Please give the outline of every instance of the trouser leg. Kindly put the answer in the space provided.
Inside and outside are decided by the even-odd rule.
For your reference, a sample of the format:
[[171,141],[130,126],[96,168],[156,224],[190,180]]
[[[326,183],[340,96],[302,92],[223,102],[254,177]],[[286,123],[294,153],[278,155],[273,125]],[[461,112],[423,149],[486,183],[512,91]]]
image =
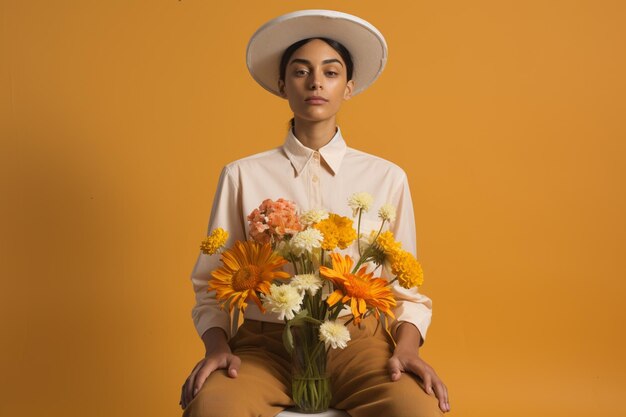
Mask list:
[[290,395],[290,359],[282,344],[282,335],[283,325],[256,321],[246,321],[229,343],[233,352],[241,358],[242,363],[237,378],[230,378],[224,369],[214,372],[209,376],[196,396],[184,411],[183,417],[272,417],[293,404]]
[[360,329],[352,324],[348,325],[352,340],[348,343],[348,347],[342,350],[334,349],[329,352],[329,367],[332,377],[333,397],[332,406],[339,409],[344,409],[353,417],[429,417],[442,415],[436,398],[425,393],[418,383],[418,378],[405,372],[398,381],[392,383],[388,370],[388,362],[393,350],[386,333],[374,317],[369,317],[363,321]]

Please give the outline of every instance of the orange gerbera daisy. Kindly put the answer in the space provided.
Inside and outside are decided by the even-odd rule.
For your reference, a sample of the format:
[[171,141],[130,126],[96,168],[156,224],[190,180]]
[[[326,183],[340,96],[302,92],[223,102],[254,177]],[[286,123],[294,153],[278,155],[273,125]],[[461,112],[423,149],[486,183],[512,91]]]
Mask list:
[[215,290],[217,299],[222,301],[222,309],[228,302],[231,313],[235,305],[243,312],[247,306],[247,301],[254,301],[264,313],[262,303],[258,297],[257,292],[268,294],[271,282],[275,279],[291,277],[287,272],[275,270],[289,262],[282,257],[273,252],[270,243],[262,244],[252,241],[236,241],[234,247],[223,252],[220,258],[224,266],[212,271],[212,278],[209,282],[208,291]]
[[354,319],[354,323],[358,324],[367,310],[372,308],[377,319],[381,312],[392,318],[396,318],[390,309],[397,304],[385,279],[373,277],[373,273],[366,273],[366,266],[362,267],[356,274],[351,273],[353,262],[352,258],[348,255],[343,256],[337,253],[331,253],[332,268],[320,266],[320,274],[332,282],[335,290],[327,299],[327,303],[331,307],[340,302],[346,305],[349,301]]

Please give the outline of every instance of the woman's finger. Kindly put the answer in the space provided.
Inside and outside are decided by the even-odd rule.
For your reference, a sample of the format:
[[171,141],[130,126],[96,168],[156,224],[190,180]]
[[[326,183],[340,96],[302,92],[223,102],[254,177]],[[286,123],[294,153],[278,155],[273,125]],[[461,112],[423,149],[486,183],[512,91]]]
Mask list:
[[195,376],[194,382],[192,383],[193,387],[192,398],[196,396],[196,395],[202,387],[205,381],[212,372],[218,369],[217,362],[213,361],[206,361],[202,367],[198,371]]
[[450,409],[449,399],[447,387],[445,384],[442,384],[445,392],[445,401],[446,409],[449,413]]
[[187,379],[183,388],[183,408],[186,408],[193,398],[193,386],[195,379],[195,377],[202,364],[204,363],[204,359],[201,359],[195,366],[192,371],[190,375]]
[[233,378],[236,378],[241,364],[241,360],[238,356],[234,355],[231,355],[229,362],[228,369],[228,375]]
[[429,395],[432,395],[433,393],[432,379],[430,374],[428,373],[424,373],[422,377],[421,375],[424,384],[424,388],[425,392]]
[[392,381],[396,381],[400,378],[402,371],[402,366],[399,360],[394,356],[389,359],[388,364],[388,368],[390,375]]
[[435,395],[439,401],[439,407],[442,412],[447,412],[446,401],[447,400],[446,396],[445,389],[442,382],[437,378],[436,382],[433,384],[434,388]]

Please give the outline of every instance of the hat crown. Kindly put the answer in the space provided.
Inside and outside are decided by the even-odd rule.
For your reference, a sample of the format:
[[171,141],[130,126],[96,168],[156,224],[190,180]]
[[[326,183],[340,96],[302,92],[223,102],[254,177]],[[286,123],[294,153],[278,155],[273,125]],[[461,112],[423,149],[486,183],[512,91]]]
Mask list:
[[381,32],[364,19],[340,11],[317,9],[295,11],[279,16],[262,25],[252,36],[247,46],[246,57],[247,66],[252,76],[263,88],[276,95],[281,95],[278,89],[279,65],[283,53],[290,45],[303,39],[324,37],[335,40],[347,48],[353,60],[355,88],[353,92],[353,96],[363,91],[379,77],[385,67],[387,59],[387,44]]

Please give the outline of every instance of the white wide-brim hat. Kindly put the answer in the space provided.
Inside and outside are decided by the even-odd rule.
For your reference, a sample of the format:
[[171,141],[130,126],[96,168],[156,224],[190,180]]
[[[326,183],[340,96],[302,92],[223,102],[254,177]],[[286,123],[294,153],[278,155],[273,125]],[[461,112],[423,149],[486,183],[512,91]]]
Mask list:
[[358,17],[338,11],[314,9],[297,11],[283,15],[271,20],[259,28],[252,36],[247,47],[247,66],[252,76],[260,85],[273,94],[280,96],[278,85],[280,60],[284,51],[292,44],[303,39],[319,37],[330,38],[344,45],[350,53],[354,65],[353,78],[355,85],[353,96],[363,91],[377,79],[384,69],[387,59],[387,44],[382,34],[370,23]]

